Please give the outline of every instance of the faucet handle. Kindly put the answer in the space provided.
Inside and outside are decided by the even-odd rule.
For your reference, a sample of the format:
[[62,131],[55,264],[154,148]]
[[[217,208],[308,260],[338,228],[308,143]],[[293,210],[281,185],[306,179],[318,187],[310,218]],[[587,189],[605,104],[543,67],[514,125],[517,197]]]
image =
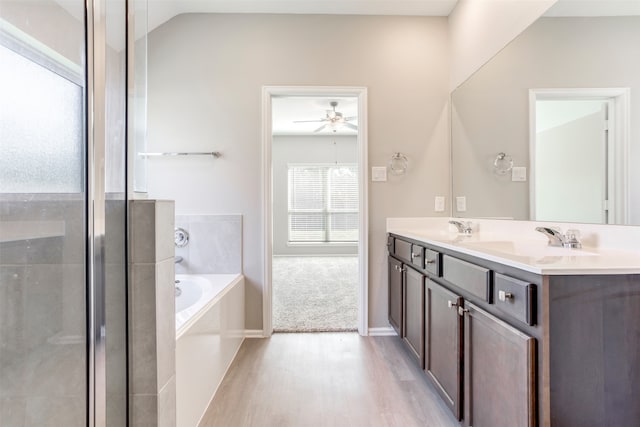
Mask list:
[[579,239],[580,237],[580,231],[576,229],[568,229],[565,235],[565,240],[564,247],[572,248],[577,249],[581,249],[582,245]]

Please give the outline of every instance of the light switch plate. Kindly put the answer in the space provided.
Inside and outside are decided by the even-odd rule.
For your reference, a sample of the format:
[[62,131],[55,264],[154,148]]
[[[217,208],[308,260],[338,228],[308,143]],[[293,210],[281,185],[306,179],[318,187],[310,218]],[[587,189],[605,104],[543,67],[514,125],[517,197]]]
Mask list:
[[464,196],[460,196],[456,197],[456,208],[457,212],[465,212],[466,210],[466,197]]
[[383,166],[384,167],[372,167],[372,181],[377,182],[383,182],[387,181],[387,168]]
[[445,208],[445,197],[443,196],[436,196],[435,198],[435,202],[434,211],[437,212],[444,212]]
[[512,170],[512,181],[515,182],[523,182],[527,180],[527,168],[525,167],[513,167]]

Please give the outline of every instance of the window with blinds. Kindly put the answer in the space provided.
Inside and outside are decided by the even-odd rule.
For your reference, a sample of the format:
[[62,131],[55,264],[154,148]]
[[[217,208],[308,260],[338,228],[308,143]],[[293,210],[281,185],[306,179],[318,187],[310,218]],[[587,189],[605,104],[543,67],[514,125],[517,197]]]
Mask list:
[[356,164],[289,164],[288,169],[288,241],[294,243],[313,243],[358,242],[358,177]]

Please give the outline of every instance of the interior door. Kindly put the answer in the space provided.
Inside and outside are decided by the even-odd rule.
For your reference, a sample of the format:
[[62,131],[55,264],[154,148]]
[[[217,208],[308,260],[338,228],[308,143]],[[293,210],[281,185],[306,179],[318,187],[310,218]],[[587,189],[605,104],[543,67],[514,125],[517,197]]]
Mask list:
[[612,205],[612,201],[608,199],[608,132],[607,128],[608,100],[545,100],[536,102],[536,138],[533,164],[535,168],[535,202],[534,219],[540,221],[561,221],[605,224],[609,222],[607,205]]

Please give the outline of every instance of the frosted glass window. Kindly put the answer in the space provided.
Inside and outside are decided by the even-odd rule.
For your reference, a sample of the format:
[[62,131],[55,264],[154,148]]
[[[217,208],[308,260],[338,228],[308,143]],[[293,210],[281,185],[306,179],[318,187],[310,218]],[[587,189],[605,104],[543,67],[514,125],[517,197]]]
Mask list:
[[24,57],[0,45],[0,116],[0,193],[77,193],[83,191],[84,172],[84,124],[83,87]]
[[342,242],[356,242],[358,238],[358,214],[359,206],[357,165],[353,164],[346,165],[288,165],[289,242],[321,243]]

